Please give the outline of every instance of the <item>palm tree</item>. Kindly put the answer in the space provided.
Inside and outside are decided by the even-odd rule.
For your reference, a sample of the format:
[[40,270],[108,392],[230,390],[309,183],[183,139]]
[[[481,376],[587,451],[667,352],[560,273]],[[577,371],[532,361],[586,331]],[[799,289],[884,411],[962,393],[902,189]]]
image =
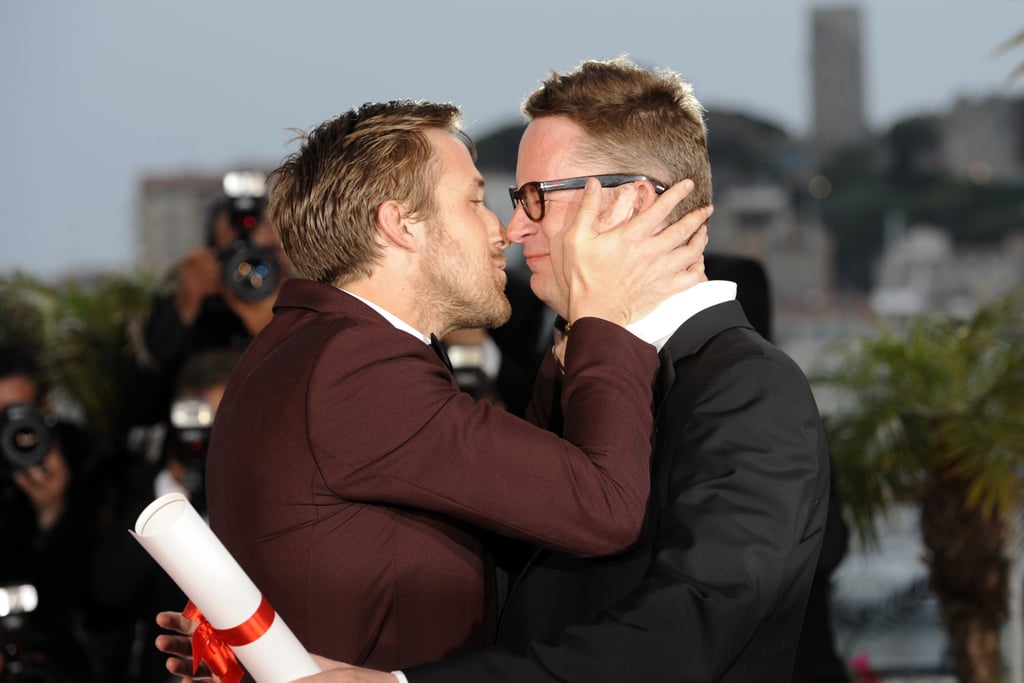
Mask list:
[[[1022,30],[1006,41],[997,48],[997,54],[1002,54],[1012,50],[1024,47],[1024,30]],[[1010,73],[1008,80],[1012,82],[1019,78],[1024,77],[1024,61]]]
[[0,336],[7,340],[31,343],[41,350],[41,361],[44,377],[56,391],[58,399],[80,411],[84,419],[98,434],[118,442],[123,438],[122,409],[124,404],[119,385],[119,376],[123,361],[131,346],[130,341],[134,324],[143,319],[157,285],[156,279],[146,275],[126,276],[106,275],[87,285],[71,281],[51,284],[21,273],[0,277]]
[[835,368],[815,377],[816,382],[835,389],[843,405],[826,419],[830,448],[842,482],[847,513],[855,528],[869,545],[877,538],[876,519],[893,504],[910,503],[918,505],[931,586],[939,601],[958,679],[963,683],[998,683],[1003,671],[999,632],[1006,618],[1008,599],[1010,520],[1021,500],[1024,456],[1024,290],[980,309],[970,320],[924,316],[910,321],[903,335],[885,331],[839,352]]

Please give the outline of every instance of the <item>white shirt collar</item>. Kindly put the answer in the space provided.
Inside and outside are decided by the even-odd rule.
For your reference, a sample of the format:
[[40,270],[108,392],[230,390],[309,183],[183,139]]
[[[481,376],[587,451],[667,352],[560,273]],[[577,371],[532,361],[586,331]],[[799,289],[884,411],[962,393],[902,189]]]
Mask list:
[[373,309],[399,330],[405,331],[420,340],[429,345],[430,339],[414,328],[390,312],[378,305],[345,289],[340,290],[357,299]]
[[734,282],[723,280],[715,280],[702,282],[670,297],[657,306],[655,310],[643,318],[627,326],[627,330],[643,340],[655,346],[659,352],[668,340],[683,323],[701,311],[721,303],[735,299],[737,286]]

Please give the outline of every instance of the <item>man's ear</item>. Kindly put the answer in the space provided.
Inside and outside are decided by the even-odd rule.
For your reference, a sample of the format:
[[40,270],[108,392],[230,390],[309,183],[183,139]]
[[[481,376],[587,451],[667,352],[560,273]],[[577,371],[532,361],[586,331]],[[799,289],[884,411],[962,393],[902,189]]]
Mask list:
[[409,251],[414,251],[418,248],[419,222],[410,220],[403,204],[395,200],[387,200],[378,206],[376,215],[379,237],[385,246],[392,246]]
[[655,192],[653,182],[646,180],[636,182],[636,202],[633,208],[635,214],[650,207],[657,198],[657,193]]

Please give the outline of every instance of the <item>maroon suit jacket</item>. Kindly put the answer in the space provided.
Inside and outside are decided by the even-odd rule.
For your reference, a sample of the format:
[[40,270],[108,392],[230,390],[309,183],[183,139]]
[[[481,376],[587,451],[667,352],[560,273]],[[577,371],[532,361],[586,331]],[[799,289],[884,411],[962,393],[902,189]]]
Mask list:
[[308,649],[333,658],[383,669],[407,667],[487,645],[493,637],[493,583],[480,529],[578,555],[610,554],[628,547],[639,535],[649,491],[649,460],[652,437],[652,388],[659,363],[654,349],[619,327],[594,318],[577,321],[567,347],[563,400],[565,439],[520,420],[505,411],[460,392],[449,371],[428,345],[396,328],[356,298],[327,285],[293,279],[280,292],[272,322],[256,337],[237,367],[222,400],[211,437],[207,473],[209,515],[212,528]]

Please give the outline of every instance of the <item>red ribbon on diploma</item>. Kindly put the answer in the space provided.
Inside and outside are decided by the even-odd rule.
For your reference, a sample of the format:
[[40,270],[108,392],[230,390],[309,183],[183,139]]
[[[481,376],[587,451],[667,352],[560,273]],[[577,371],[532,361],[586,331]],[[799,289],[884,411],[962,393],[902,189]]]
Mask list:
[[222,683],[239,683],[244,672],[231,648],[252,643],[266,633],[274,620],[276,613],[265,597],[261,595],[261,602],[254,614],[238,626],[228,629],[215,629],[197,607],[190,600],[183,611],[183,616],[199,623],[192,637],[193,673],[196,673],[201,662],[205,661],[213,673],[220,677]]

